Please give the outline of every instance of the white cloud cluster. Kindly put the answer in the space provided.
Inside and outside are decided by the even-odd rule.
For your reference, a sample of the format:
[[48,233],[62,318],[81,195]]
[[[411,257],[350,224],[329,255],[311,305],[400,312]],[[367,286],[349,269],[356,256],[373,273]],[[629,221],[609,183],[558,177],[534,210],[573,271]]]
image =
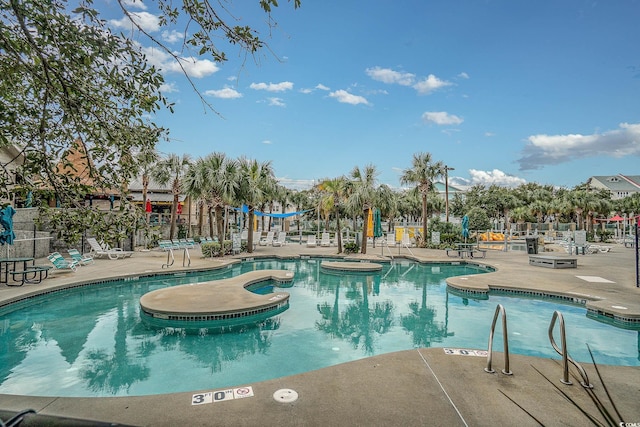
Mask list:
[[270,97],[269,99],[268,97],[269,104],[267,105],[274,106],[285,107],[286,105],[283,99],[276,97]]
[[512,175],[509,175],[502,171],[497,169],[490,171],[483,171],[472,169],[469,170],[470,180],[470,185],[484,185],[489,186],[494,184],[496,185],[510,187],[516,187],[526,183],[526,180]]
[[366,105],[370,105],[366,98],[356,95],[350,93],[344,90],[336,90],[338,91],[330,92],[329,96],[336,99],[341,103],[345,103],[353,105],[363,104]]
[[377,81],[389,84],[397,84],[405,86],[411,86],[415,80],[415,75],[410,73],[404,73],[389,69],[376,66],[372,68],[367,68],[365,71],[368,76]]
[[145,4],[144,4],[142,0],[123,0],[122,2],[123,6],[136,8],[142,10],[147,10],[147,8]]
[[518,161],[520,165],[520,170],[528,170],[539,169],[547,165],[553,165],[583,158],[602,156],[617,158],[630,155],[635,156],[640,156],[640,124],[621,123],[617,129],[602,133],[597,133],[589,135],[574,134],[560,135],[547,135],[543,134],[530,136],[527,143],[522,152],[522,156]]
[[252,83],[249,87],[255,90],[263,90],[271,92],[282,92],[293,89],[294,83],[286,81],[285,82],[275,83]]
[[134,29],[134,25],[131,20],[138,26],[148,32],[155,32],[159,30],[160,26],[160,22],[158,16],[144,11],[140,12],[129,12],[131,19],[129,17],[125,16],[118,20],[110,20],[109,23],[117,28]]
[[[376,67],[365,69],[366,74],[373,79],[388,84],[398,84],[404,86],[411,86],[419,93],[417,94],[425,95],[444,87],[452,85],[453,83],[440,79],[431,73],[427,77],[420,80],[416,80],[416,75],[411,73],[400,72],[387,68]],[[462,74],[468,78],[465,72]]]
[[162,32],[161,36],[163,40],[164,41],[168,43],[175,43],[180,41],[184,39],[184,34],[176,30],[172,30],[170,31],[166,30]]
[[219,90],[208,90],[204,92],[205,95],[210,96],[217,98],[224,99],[234,99],[241,98],[243,95],[234,89],[232,88],[226,87]]
[[426,122],[433,123],[439,125],[457,125],[462,123],[463,119],[455,115],[444,112],[426,112],[422,114],[422,119]]
[[168,72],[183,73],[182,67],[190,77],[197,78],[205,77],[219,71],[219,67],[213,61],[206,59],[201,60],[193,57],[180,58],[180,64],[175,61],[175,59],[165,52],[159,49],[151,47],[142,48],[150,63],[155,66],[160,70],[164,72]]
[[297,190],[307,190],[311,188],[315,185],[315,181],[307,179],[294,179],[283,177],[277,177],[276,179],[278,183],[290,189]]

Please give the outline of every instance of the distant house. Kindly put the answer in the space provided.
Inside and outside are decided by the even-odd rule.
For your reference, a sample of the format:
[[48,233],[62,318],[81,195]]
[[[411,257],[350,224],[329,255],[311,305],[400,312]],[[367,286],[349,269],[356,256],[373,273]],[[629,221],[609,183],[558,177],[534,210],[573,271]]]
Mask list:
[[619,175],[605,176],[592,176],[587,180],[587,184],[590,188],[599,189],[605,189],[611,191],[611,196],[613,200],[621,199],[636,193],[640,193],[640,175],[627,175],[617,174]]
[[[469,188],[465,186],[454,186],[449,183],[448,188],[448,195],[449,201],[453,200],[456,194],[463,195]],[[447,189],[446,188],[445,183],[437,181],[433,183],[435,189],[438,194],[444,199],[446,198]]]

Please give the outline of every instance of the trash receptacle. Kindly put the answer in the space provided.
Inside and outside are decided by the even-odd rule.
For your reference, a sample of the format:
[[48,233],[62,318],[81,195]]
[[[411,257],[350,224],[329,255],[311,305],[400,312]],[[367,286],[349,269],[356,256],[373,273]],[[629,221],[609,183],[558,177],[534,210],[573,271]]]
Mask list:
[[526,238],[527,253],[530,254],[538,254],[538,239],[536,238]]

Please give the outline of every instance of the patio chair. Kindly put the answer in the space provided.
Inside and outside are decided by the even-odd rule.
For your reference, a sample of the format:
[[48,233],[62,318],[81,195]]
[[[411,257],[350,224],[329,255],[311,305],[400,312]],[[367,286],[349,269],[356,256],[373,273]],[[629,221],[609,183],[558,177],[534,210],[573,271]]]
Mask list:
[[95,261],[93,257],[89,255],[85,255],[81,254],[77,249],[72,248],[67,250],[67,251],[73,260],[77,261],[77,264],[82,266],[83,265],[88,265],[94,263]]
[[122,259],[126,256],[125,252],[121,249],[112,249],[108,247],[106,248],[101,245],[95,238],[88,238],[86,239],[89,244],[91,248],[89,255],[95,258],[107,257],[113,260],[118,259]]
[[272,242],[272,246],[276,247],[277,246],[278,247],[286,245],[286,237],[287,233],[283,231],[281,231],[280,233],[279,231],[277,238]]
[[321,239],[320,246],[324,247],[328,247],[331,246],[330,234],[327,232],[323,232],[322,235]]
[[315,247],[317,246],[315,233],[307,236],[307,247]]
[[78,263],[74,260],[68,260],[64,258],[61,254],[57,252],[52,252],[48,257],[49,260],[53,265],[56,270],[65,271],[71,271],[76,272]]
[[273,244],[274,236],[274,232],[272,231],[268,231],[266,237],[260,239],[259,244],[262,246],[266,246],[270,244]]

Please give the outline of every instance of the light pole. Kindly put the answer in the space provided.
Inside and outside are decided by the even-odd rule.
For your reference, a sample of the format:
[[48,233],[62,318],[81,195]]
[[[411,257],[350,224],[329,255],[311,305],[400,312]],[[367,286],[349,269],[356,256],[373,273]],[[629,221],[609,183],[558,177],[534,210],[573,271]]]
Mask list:
[[456,169],[452,167],[445,166],[444,171],[445,169],[445,208],[446,222],[449,223],[449,206],[448,175],[448,171],[451,171]]

